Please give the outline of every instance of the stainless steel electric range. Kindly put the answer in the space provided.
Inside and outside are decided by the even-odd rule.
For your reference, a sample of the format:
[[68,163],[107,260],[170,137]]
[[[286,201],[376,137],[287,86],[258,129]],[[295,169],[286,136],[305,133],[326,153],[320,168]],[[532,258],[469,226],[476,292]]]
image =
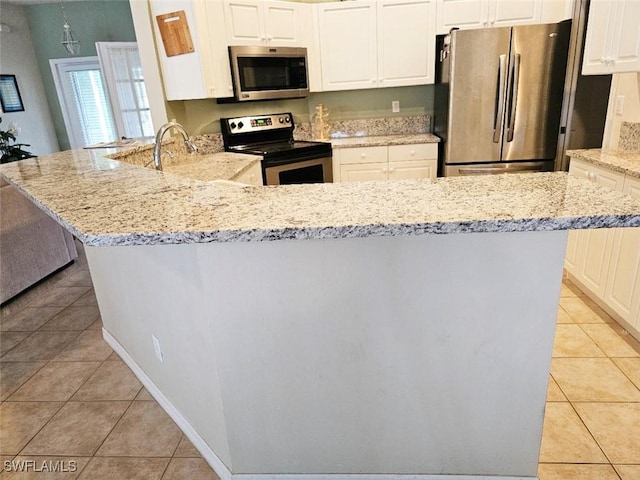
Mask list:
[[247,117],[221,118],[221,129],[225,150],[231,152],[262,155],[262,166],[263,184],[268,185],[275,185],[332,182],[332,150],[330,142],[297,141],[293,139],[294,121],[291,113],[281,113]]

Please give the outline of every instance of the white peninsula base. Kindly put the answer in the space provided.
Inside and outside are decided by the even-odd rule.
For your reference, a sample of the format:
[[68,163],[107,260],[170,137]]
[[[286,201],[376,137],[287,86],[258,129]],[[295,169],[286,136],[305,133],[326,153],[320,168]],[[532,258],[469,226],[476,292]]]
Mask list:
[[[141,246],[85,247],[103,321],[105,338],[187,435],[223,480],[245,480],[512,479],[536,479],[549,372],[567,236],[566,230],[545,232],[491,233]],[[157,339],[159,352],[155,353],[153,337]]]

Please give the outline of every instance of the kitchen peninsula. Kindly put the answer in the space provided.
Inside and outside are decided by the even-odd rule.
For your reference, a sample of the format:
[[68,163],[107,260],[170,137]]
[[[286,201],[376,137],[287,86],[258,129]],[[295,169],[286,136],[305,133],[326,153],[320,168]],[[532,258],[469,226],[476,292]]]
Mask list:
[[262,480],[305,479],[532,479],[536,477],[546,392],[568,229],[640,226],[640,201],[561,173],[269,187],[235,187],[138,167],[106,158],[96,151],[77,150],[0,166],[0,174],[84,242],[107,339],[223,479]]

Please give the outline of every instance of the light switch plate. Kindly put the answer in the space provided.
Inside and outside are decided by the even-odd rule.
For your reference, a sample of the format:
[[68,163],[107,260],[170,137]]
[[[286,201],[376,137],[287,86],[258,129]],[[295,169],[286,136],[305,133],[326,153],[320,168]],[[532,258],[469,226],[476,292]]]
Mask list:
[[392,112],[395,113],[399,113],[400,111],[400,105],[398,100],[394,100],[396,101],[392,101]]

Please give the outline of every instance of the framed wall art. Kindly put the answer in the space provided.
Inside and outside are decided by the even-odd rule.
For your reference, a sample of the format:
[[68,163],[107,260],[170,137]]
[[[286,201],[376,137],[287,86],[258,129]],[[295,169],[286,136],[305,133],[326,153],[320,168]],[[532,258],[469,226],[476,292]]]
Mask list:
[[16,79],[15,75],[0,74],[0,101],[3,113],[24,111],[24,107]]

